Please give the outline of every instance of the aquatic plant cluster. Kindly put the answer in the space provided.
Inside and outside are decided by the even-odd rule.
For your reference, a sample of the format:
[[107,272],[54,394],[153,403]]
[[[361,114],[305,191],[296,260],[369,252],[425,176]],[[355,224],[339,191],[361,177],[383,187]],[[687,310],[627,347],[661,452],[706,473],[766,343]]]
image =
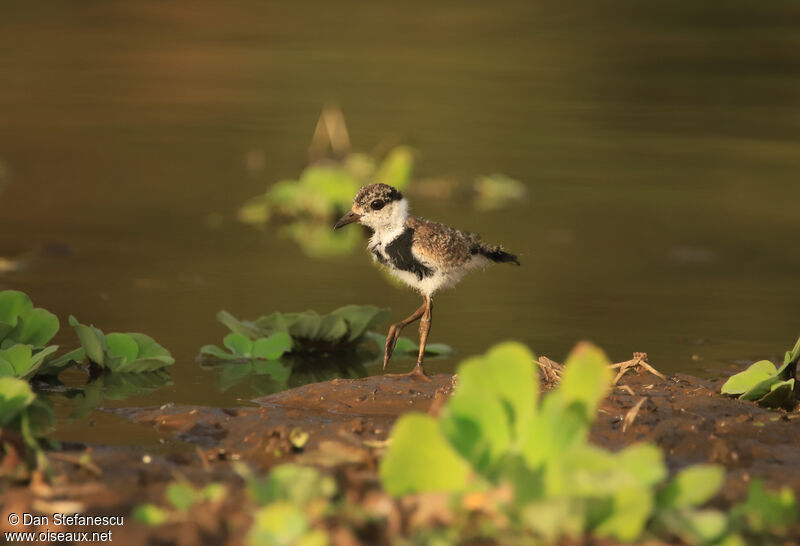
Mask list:
[[800,337],[793,348],[785,353],[783,365],[778,369],[771,361],[762,360],[750,365],[748,369],[729,378],[722,387],[721,393],[734,396],[742,400],[754,401],[759,405],[769,408],[785,408],[790,409],[796,404],[796,373],[798,362],[800,358]]
[[[223,338],[222,346],[208,345],[201,347],[198,359],[204,368],[219,369],[218,385],[223,391],[246,380],[259,395],[266,395],[294,386],[340,377],[363,377],[367,375],[365,365],[381,361],[379,352],[385,344],[385,337],[374,330],[388,318],[390,309],[367,305],[346,305],[322,316],[313,310],[294,313],[275,313],[252,320],[239,319],[224,309],[217,314],[217,319],[231,331]],[[398,355],[416,356],[419,346],[409,338],[400,337],[395,350]],[[425,353],[433,357],[451,355],[454,349],[442,343],[430,343]],[[318,366],[316,359],[324,356],[329,362],[340,359],[345,367]]]
[[414,162],[413,153],[408,147],[400,146],[389,151],[382,160],[365,153],[349,153],[340,161],[331,160],[306,167],[297,180],[283,180],[274,184],[263,194],[253,198],[243,205],[239,212],[239,220],[254,225],[264,225],[267,221],[276,220],[281,224],[280,234],[297,242],[307,254],[313,257],[336,255],[347,253],[355,249],[360,239],[360,234],[356,231],[345,233],[334,233],[329,228],[338,216],[350,208],[352,199],[359,188],[373,180],[380,180],[401,190],[405,189],[410,181]]
[[[140,333],[114,333],[106,335],[95,327],[81,324],[72,316],[68,322],[75,330],[81,347],[58,356],[58,345],[48,345],[60,329],[59,319],[51,312],[34,306],[29,296],[19,291],[8,290],[0,292],[0,427],[18,432],[24,440],[27,450],[24,457],[28,463],[40,466],[46,462],[41,453],[42,442],[55,425],[52,403],[46,395],[34,393],[30,381],[51,385],[59,383],[58,375],[68,368],[80,364],[88,357],[90,380],[84,388],[70,394],[76,398],[76,413],[84,415],[92,408],[87,405],[88,399],[95,405],[103,398],[94,393],[105,393],[118,397],[120,392],[131,392],[130,385],[142,382],[132,378],[142,375],[148,379],[153,374],[163,382],[164,376],[159,371],[175,362],[168,351],[148,336]],[[114,376],[108,382],[117,386],[110,389],[100,388],[105,377]]]

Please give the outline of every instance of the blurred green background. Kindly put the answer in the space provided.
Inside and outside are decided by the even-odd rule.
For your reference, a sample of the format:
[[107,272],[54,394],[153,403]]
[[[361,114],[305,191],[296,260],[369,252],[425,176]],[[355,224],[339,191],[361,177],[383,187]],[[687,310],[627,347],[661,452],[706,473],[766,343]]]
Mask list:
[[[415,198],[412,212],[473,231],[518,253],[523,267],[495,267],[438,296],[431,340],[455,346],[455,357],[429,362],[431,371],[451,371],[459,359],[504,339],[518,339],[557,361],[580,339],[594,340],[617,362],[640,350],[663,372],[725,370],[762,356],[780,356],[800,331],[799,253],[800,221],[800,5],[789,1],[704,3],[686,1],[445,3],[416,2],[162,2],[9,0],[0,9],[0,157],[7,181],[0,195],[0,257],[28,257],[25,269],[0,273],[0,287],[23,290],[62,319],[61,345],[77,345],[65,319],[71,313],[108,331],[142,331],[155,337],[179,359],[170,371],[174,385],[125,404],[186,403],[233,405],[253,396],[246,386],[220,394],[212,376],[193,361],[201,344],[218,342],[226,330],[213,317],[223,307],[246,319],[274,311],[329,310],[352,302],[389,306],[398,320],[417,308],[418,296],[387,284],[364,253],[321,260],[308,257],[290,241],[237,222],[236,208],[277,180],[296,177],[306,163],[307,148],[322,105],[333,100],[343,109],[355,149],[370,150],[404,142],[418,150],[415,176],[466,179],[499,171],[526,183],[528,198],[499,210],[478,211],[470,201]],[[95,438],[104,431],[73,425],[72,436]],[[123,434],[110,417],[96,417],[108,423],[107,434]],[[412,368],[413,360],[395,360],[394,371]]]

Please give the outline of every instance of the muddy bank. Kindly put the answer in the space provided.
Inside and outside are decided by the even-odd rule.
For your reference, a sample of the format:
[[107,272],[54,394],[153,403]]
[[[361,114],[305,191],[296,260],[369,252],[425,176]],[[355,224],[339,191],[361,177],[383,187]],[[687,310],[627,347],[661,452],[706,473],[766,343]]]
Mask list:
[[[261,472],[280,462],[294,461],[326,468],[335,476],[347,498],[375,510],[387,523],[358,536],[332,522],[330,529],[341,543],[384,543],[409,524],[409,509],[388,501],[377,486],[376,465],[394,419],[407,411],[436,412],[453,388],[453,376],[438,375],[429,383],[407,378],[374,377],[352,380],[338,380],[308,385],[255,400],[257,407],[223,409],[175,406],[115,411],[143,426],[152,427],[166,438],[177,438],[195,447],[174,454],[154,455],[135,449],[91,447],[91,465],[80,464],[78,458],[88,448],[74,445],[52,460],[58,477],[52,484],[13,488],[2,495],[3,512],[54,511],[67,508],[88,514],[126,515],[125,525],[115,529],[114,543],[139,544],[151,541],[155,544],[240,543],[249,525],[249,516],[240,509],[245,497],[241,480],[232,472],[230,461],[243,461]],[[788,486],[800,491],[800,412],[769,412],[749,403],[725,398],[717,394],[722,381],[709,382],[681,375],[662,380],[650,374],[628,373],[602,405],[592,433],[593,441],[613,449],[644,440],[662,446],[669,466],[674,469],[693,463],[712,462],[724,465],[729,471],[719,505],[744,499],[750,479],[763,478],[770,487]],[[164,489],[169,482],[183,477],[198,485],[216,481],[228,485],[229,497],[218,507],[197,506],[183,520],[155,529],[136,524],[128,517],[133,507],[144,502],[164,503]],[[2,520],[2,530],[23,530]]]

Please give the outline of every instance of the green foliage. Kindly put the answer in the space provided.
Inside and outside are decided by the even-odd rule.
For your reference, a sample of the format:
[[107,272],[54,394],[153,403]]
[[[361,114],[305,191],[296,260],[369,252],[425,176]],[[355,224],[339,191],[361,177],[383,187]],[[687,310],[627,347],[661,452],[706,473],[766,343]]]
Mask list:
[[132,513],[133,519],[138,522],[149,526],[158,526],[162,525],[168,521],[169,517],[168,511],[156,505],[150,503],[146,503],[135,507]]
[[[240,353],[248,347],[242,337],[253,342],[253,349],[260,342],[266,347],[276,350],[271,355],[277,354],[277,348],[284,349],[277,358],[290,349],[295,352],[308,351],[332,351],[350,349],[362,340],[369,329],[383,322],[389,314],[389,309],[370,306],[349,305],[337,309],[326,315],[321,315],[311,310],[300,313],[274,313],[251,321],[238,319],[226,311],[220,311],[216,318],[238,336],[229,340],[232,345],[239,348]],[[218,357],[223,353],[207,346],[200,351]],[[290,347],[286,348],[287,335],[291,343]],[[237,349],[225,344],[235,354]],[[271,342],[259,341],[266,338]]]
[[151,526],[160,526],[170,521],[179,519],[181,514],[188,512],[195,504],[206,503],[218,504],[224,501],[228,494],[227,487],[223,484],[213,482],[201,488],[194,487],[190,482],[184,480],[171,483],[166,487],[165,496],[169,507],[163,507],[149,503],[143,504],[134,508],[132,515],[135,520],[143,524]]
[[0,377],[0,428],[17,431],[22,437],[30,450],[34,453],[39,452],[39,439],[52,430],[55,422],[52,405],[48,399],[36,395],[26,381],[13,377]]
[[329,544],[328,536],[323,530],[311,528],[308,518],[300,508],[288,502],[277,502],[257,510],[254,515],[253,524],[247,535],[247,543],[252,546],[325,546]]
[[[719,491],[725,474],[719,466],[699,465],[684,469],[668,482],[662,453],[656,445],[637,444],[614,453],[588,443],[588,433],[600,403],[610,388],[612,376],[606,356],[590,344],[580,344],[568,358],[560,385],[540,399],[535,357],[521,344],[507,343],[492,348],[487,354],[464,361],[458,369],[458,385],[443,409],[438,421],[428,415],[408,414],[400,418],[392,431],[390,447],[380,464],[380,478],[385,489],[394,496],[439,491],[460,495],[510,486],[514,495],[504,507],[516,537],[532,534],[545,542],[567,537],[578,539],[585,534],[628,542],[653,532],[666,536],[676,536],[690,544],[709,544],[724,540],[735,543],[739,538],[735,515],[701,507]],[[761,512],[783,513],[772,504],[753,499],[750,519],[757,520]],[[784,498],[779,506],[794,507],[793,499]]]
[[348,155],[340,162],[327,162],[320,164],[313,164],[304,169],[297,180],[283,180],[272,185],[265,194],[250,199],[239,211],[239,219],[246,223],[260,225],[275,218],[285,225],[279,232],[282,236],[293,239],[311,256],[328,256],[351,252],[358,243],[361,237],[357,230],[345,230],[334,232],[330,229],[333,220],[351,207],[353,198],[361,186],[376,180],[403,189],[409,184],[414,161],[411,150],[401,146],[390,151],[382,161],[365,154],[357,153]]
[[16,344],[30,345],[35,348],[43,348],[55,335],[59,329],[59,322],[57,317],[48,311],[40,308],[34,308],[33,303],[27,295],[21,292],[12,290],[0,291],[0,348],[7,348]]
[[238,464],[235,469],[245,481],[248,493],[252,501],[259,506],[254,515],[254,521],[247,537],[248,543],[256,546],[282,544],[291,545],[302,544],[311,546],[328,544],[328,537],[324,531],[312,529],[312,523],[327,511],[337,490],[334,480],[329,476],[320,474],[316,469],[294,464],[283,464],[272,469],[266,479],[257,478],[244,464]]
[[73,352],[55,359],[58,346],[47,344],[59,330],[59,321],[55,315],[44,309],[34,307],[30,298],[22,292],[12,290],[0,291],[0,376],[10,376],[29,380],[38,375],[56,375],[65,367],[71,363],[71,358],[77,355]]
[[313,468],[290,463],[274,467],[265,479],[259,478],[252,474],[245,465],[237,465],[236,470],[245,480],[249,496],[257,504],[262,506],[277,502],[286,501],[302,508],[306,507],[318,500],[328,500],[336,494],[336,484],[330,476],[320,474],[317,470]]
[[287,332],[278,332],[268,337],[262,337],[252,340],[243,334],[234,332],[224,338],[223,344],[227,351],[217,346],[211,345],[203,346],[200,351],[201,357],[207,356],[222,360],[248,360],[252,359],[265,360],[276,360],[292,349],[292,340]]
[[380,468],[380,475],[383,486],[391,494],[397,496],[424,490],[457,491],[463,489],[470,475],[470,467],[448,443],[433,417],[421,414],[410,414],[400,419],[393,430],[393,447],[382,460]]
[[760,480],[754,480],[750,485],[748,497],[746,501],[734,507],[733,513],[737,526],[744,532],[750,534],[760,534],[769,533],[780,534],[788,532],[797,521],[798,515],[798,508],[795,494],[790,488],[786,487],[777,492],[770,492],[765,490]]
[[29,379],[35,375],[40,369],[44,363],[46,358],[52,354],[57,350],[58,346],[50,346],[37,351],[30,345],[17,344],[13,345],[6,349],[0,349],[0,376],[8,376]]
[[6,427],[21,415],[23,411],[33,403],[36,397],[27,382],[11,377],[0,377],[0,427]]
[[[244,463],[234,463],[234,470],[244,479],[249,498],[253,504],[253,523],[247,535],[247,543],[255,546],[266,545],[303,545],[312,546],[329,544],[325,531],[312,528],[312,522],[318,521],[331,507],[331,502],[337,490],[334,480],[329,476],[320,474],[316,469],[293,464],[285,464],[274,467],[265,479],[253,474]],[[166,507],[147,503],[133,509],[133,518],[146,525],[157,526],[173,521],[178,521],[197,504],[204,503],[220,504],[227,497],[228,491],[224,484],[212,483],[199,489],[186,480],[170,483],[165,490]]]
[[174,364],[174,360],[168,351],[149,336],[139,333],[116,333],[106,334],[92,325],[88,326],[80,323],[74,316],[69,316],[69,324],[75,329],[83,349],[90,361],[102,369],[117,373],[135,373],[152,372]]
[[725,382],[721,389],[722,393],[737,397],[743,400],[754,401],[767,408],[784,408],[791,409],[795,403],[795,394],[794,396],[797,363],[800,358],[800,337],[791,351],[786,352],[783,365],[778,369],[772,362],[765,360],[759,361],[753,364],[744,371],[734,375]]

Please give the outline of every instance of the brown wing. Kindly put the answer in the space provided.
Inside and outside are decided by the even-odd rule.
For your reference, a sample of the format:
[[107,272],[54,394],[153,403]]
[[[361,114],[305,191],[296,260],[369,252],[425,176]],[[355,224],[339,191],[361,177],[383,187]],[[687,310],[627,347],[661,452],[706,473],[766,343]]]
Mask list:
[[406,226],[414,229],[412,251],[422,259],[437,266],[450,267],[462,265],[471,259],[474,254],[474,250],[480,241],[477,235],[473,233],[463,232],[442,224],[414,217],[408,217]]

